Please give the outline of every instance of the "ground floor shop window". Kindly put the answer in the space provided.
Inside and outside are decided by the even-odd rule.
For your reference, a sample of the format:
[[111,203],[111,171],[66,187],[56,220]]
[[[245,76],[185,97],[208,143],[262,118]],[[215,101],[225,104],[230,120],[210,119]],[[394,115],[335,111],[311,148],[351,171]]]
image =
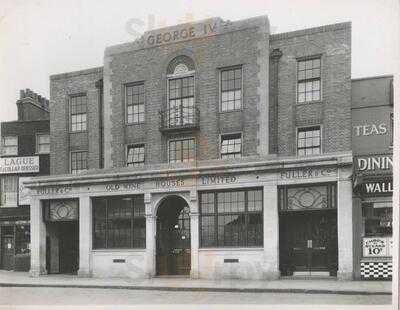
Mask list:
[[16,225],[15,230],[15,254],[29,254],[30,252],[30,225]]
[[145,248],[145,238],[146,234],[144,196],[128,196],[126,197],[114,197],[94,198],[92,203],[93,209],[93,248],[97,249],[106,248]]
[[230,247],[263,246],[263,198],[262,189],[249,189],[247,190],[224,191],[212,192],[204,192],[200,194],[200,241],[201,247]]
[[363,204],[364,231],[364,236],[392,236],[392,204],[389,202],[376,202],[370,203]]

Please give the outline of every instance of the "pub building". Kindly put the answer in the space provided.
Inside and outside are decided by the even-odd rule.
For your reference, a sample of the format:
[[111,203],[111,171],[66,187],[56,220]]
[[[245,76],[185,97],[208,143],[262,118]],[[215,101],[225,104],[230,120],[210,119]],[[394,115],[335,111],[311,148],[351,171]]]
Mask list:
[[393,170],[393,75],[356,79],[352,79],[352,107],[354,172],[353,176],[354,184],[354,195],[353,206],[358,214],[355,218],[354,227],[356,236],[360,245],[356,261],[358,262],[356,272],[357,278],[366,279],[392,279],[392,218]]
[[50,146],[49,135],[49,103],[47,99],[28,89],[20,91],[20,97],[17,103],[18,119],[15,121],[1,122],[0,168],[0,270],[30,271],[30,227],[29,192],[24,187],[22,181],[32,176],[49,174],[50,167],[49,150]]
[[267,16],[228,22],[215,18],[148,31],[135,41],[106,48],[102,67],[54,75],[50,77],[50,94],[51,176],[32,178],[24,182],[31,195],[31,276],[55,273],[74,273],[84,277],[119,277],[144,278],[173,275],[189,276],[193,278],[274,279],[284,276],[321,276],[353,279],[356,265],[353,233],[351,123],[351,23],[342,23],[271,35]]

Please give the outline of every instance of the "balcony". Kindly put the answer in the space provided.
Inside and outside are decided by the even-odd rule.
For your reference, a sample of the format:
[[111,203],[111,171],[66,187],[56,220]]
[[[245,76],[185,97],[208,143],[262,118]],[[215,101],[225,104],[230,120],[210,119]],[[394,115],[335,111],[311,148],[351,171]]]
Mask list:
[[200,114],[198,108],[193,106],[189,107],[178,106],[167,109],[159,111],[160,117],[160,124],[159,131],[164,132],[183,131],[199,129],[199,124]]

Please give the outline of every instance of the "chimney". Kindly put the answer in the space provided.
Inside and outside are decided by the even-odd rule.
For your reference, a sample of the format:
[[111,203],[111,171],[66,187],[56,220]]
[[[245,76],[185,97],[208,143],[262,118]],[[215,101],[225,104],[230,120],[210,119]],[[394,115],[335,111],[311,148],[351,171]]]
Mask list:
[[49,119],[49,100],[42,96],[41,96],[28,88],[24,90],[20,90],[20,99],[16,102],[18,110],[18,120],[44,120]]

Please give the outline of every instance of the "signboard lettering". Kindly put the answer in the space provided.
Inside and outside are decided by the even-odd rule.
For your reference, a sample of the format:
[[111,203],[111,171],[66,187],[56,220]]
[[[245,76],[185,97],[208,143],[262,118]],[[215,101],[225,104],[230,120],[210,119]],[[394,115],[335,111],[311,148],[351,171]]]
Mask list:
[[136,190],[140,189],[140,183],[136,183],[132,182],[133,183],[121,183],[109,184],[105,185],[105,190],[110,192],[124,190]]
[[392,242],[392,238],[390,237],[373,237],[369,238],[363,238],[363,256],[366,257],[390,257],[392,252],[391,250]]
[[336,168],[307,168],[303,169],[291,170],[282,171],[280,175],[281,179],[305,179],[318,177],[335,176],[337,172]]
[[373,124],[359,125],[353,126],[354,134],[356,136],[363,136],[380,135],[384,135],[388,133],[388,129],[386,124],[384,123],[380,123],[382,124]]
[[210,175],[206,176],[202,176],[201,179],[201,184],[203,185],[222,184],[226,184],[235,183],[238,181],[237,180],[236,176],[222,175]]
[[376,182],[364,183],[363,186],[365,187],[365,191],[367,194],[382,193],[392,193],[393,191],[393,187],[391,179],[390,181]]
[[186,184],[185,183],[183,179],[171,179],[167,180],[157,180],[155,183],[156,188],[169,188],[178,187],[182,187]]
[[174,30],[159,32],[150,32],[146,39],[146,43],[150,46],[155,46],[175,42],[181,41],[194,38],[199,37],[207,36],[215,34],[217,29],[217,22],[209,22],[204,24],[197,24],[189,25],[179,28],[175,28]]
[[359,171],[371,171],[388,170],[392,171],[393,167],[392,155],[385,155],[381,156],[376,156],[360,157],[356,158],[355,163],[356,169]]
[[57,187],[53,187],[39,188],[36,190],[36,194],[39,195],[44,195],[63,194],[67,194],[72,191],[72,187],[70,186],[61,186]]
[[6,174],[27,173],[32,173],[39,172],[39,156],[31,156],[29,157],[8,157],[0,158],[0,174]]

